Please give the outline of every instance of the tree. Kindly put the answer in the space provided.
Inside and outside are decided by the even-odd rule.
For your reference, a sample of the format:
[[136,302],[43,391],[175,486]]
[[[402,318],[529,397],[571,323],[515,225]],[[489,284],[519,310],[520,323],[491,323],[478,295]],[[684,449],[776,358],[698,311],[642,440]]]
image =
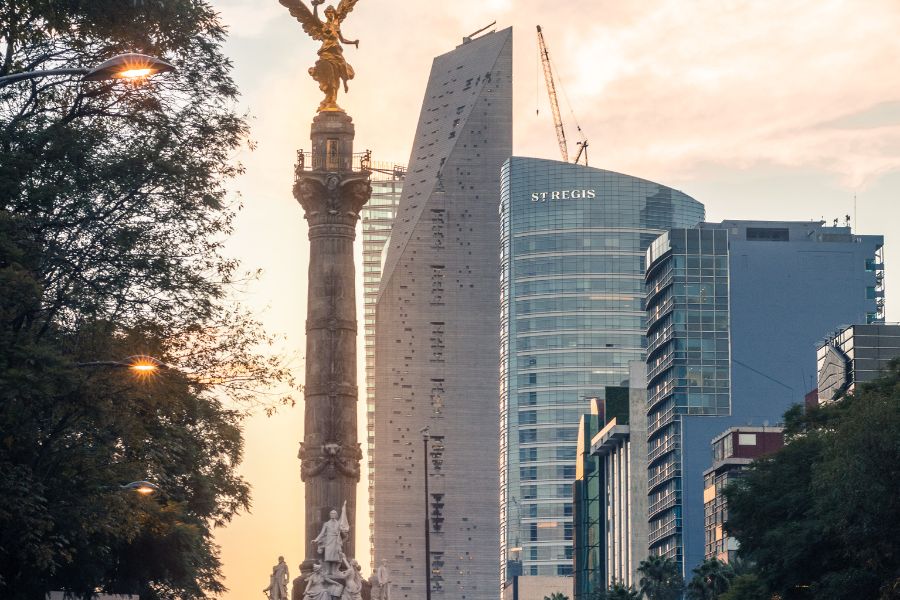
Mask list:
[[771,596],[766,591],[765,587],[755,574],[750,573],[736,576],[732,582],[728,590],[720,596],[720,600],[770,600]]
[[544,597],[544,600],[569,600],[569,597],[561,592],[556,592]]
[[[64,589],[86,596],[98,590],[141,594],[142,598],[199,598],[224,591],[213,531],[249,505],[249,488],[236,472],[242,454],[241,419],[268,386],[291,382],[288,370],[258,350],[271,340],[229,294],[242,277],[237,263],[221,253],[237,207],[227,202],[225,181],[241,171],[231,158],[247,138],[246,122],[231,109],[237,93],[221,48],[225,33],[213,8],[204,0],[121,2],[117,0],[21,1],[0,7],[0,76],[22,70],[93,66],[112,55],[135,50],[169,59],[179,70],[140,85],[48,78],[0,87],[0,598],[41,598],[48,589]],[[97,359],[115,359],[147,352],[181,368],[140,382],[120,371],[88,370],[75,365]],[[120,483],[151,478],[164,490],[157,498],[139,498],[119,490]]]
[[893,360],[883,378],[857,387],[855,393],[806,413],[797,407],[785,414],[787,444],[782,451],[753,463],[741,480],[726,489],[729,507],[728,529],[739,539],[741,555],[755,562],[757,574],[767,594],[777,594],[785,600],[808,598],[896,598],[900,587],[900,499],[896,493],[900,471],[900,359]]
[[639,600],[640,596],[639,592],[635,590],[633,586],[626,586],[618,582],[614,582],[606,591],[598,591],[592,600]]
[[671,558],[664,558],[657,555],[652,555],[639,564],[638,571],[640,575],[639,586],[641,594],[649,600],[674,600],[680,597],[683,586],[683,579],[679,572],[677,563]]
[[728,589],[735,576],[734,570],[727,564],[713,558],[705,561],[693,569],[693,577],[687,587],[687,596],[692,600],[716,600]]

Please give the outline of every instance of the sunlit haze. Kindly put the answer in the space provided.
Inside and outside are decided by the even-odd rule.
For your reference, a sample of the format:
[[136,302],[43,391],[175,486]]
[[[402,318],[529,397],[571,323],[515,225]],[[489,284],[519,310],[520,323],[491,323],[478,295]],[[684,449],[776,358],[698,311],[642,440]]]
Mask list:
[[[453,49],[465,36],[496,20],[498,28],[514,26],[514,148],[517,155],[560,159],[538,57],[535,25],[541,24],[561,90],[561,110],[574,156],[578,124],[589,142],[589,165],[649,179],[684,191],[706,205],[707,220],[742,219],[849,221],[856,233],[885,235],[887,321],[897,321],[898,302],[892,292],[894,267],[900,269],[900,205],[890,192],[900,189],[900,88],[896,71],[900,48],[900,5],[894,0],[645,1],[629,0],[484,0],[434,1],[361,0],[343,24],[344,35],[361,43],[344,51],[357,76],[337,101],[355,119],[357,151],[372,149],[373,160],[406,163],[432,58]],[[236,201],[244,205],[228,250],[249,270],[262,268],[263,276],[240,292],[240,299],[255,311],[270,331],[285,338],[280,349],[302,382],[307,255],[306,229],[302,211],[290,193],[297,149],[309,149],[309,125],[322,94],[306,71],[315,61],[317,45],[276,0],[212,0],[231,33],[226,45],[242,95],[239,106],[249,114],[253,147],[235,155],[247,172],[230,184]],[[280,554],[285,556],[294,578],[313,532],[302,532],[303,498],[297,449],[302,436],[302,402],[271,417],[256,416],[246,423],[246,455],[241,471],[253,487],[253,509],[218,532],[230,600],[259,597]],[[363,473],[357,506],[357,558],[368,577],[366,477]],[[363,400],[359,404],[360,440],[365,432]]]

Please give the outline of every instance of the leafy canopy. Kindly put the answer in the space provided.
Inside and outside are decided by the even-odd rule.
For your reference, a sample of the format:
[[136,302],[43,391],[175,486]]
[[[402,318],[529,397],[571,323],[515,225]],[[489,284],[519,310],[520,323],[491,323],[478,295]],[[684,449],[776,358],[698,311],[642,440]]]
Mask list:
[[768,594],[777,594],[784,600],[815,598],[849,599],[868,598],[897,598],[900,590],[900,442],[900,359],[893,360],[884,377],[858,387],[854,394],[805,413],[798,407],[786,413],[786,446],[781,452],[754,462],[744,478],[726,489],[729,508],[728,529],[738,538],[742,555],[755,563],[759,582]]
[[[0,88],[0,598],[40,598],[50,588],[88,595],[98,590],[141,594],[142,598],[202,598],[222,592],[221,567],[212,531],[249,506],[249,488],[236,472],[242,454],[241,417],[254,406],[275,401],[259,394],[273,385],[291,385],[290,374],[277,359],[260,353],[272,340],[231,298],[234,287],[248,277],[222,250],[238,207],[227,200],[226,181],[242,171],[232,158],[246,142],[247,123],[233,108],[238,93],[221,47],[226,33],[207,0],[23,0],[0,3],[0,75],[31,70],[93,66],[115,54],[133,51],[163,57],[179,69],[137,85],[49,77]],[[123,358],[146,353],[179,367],[140,381],[124,370],[78,368],[79,363]],[[121,491],[120,484],[150,478],[162,488],[160,496],[147,498]]]

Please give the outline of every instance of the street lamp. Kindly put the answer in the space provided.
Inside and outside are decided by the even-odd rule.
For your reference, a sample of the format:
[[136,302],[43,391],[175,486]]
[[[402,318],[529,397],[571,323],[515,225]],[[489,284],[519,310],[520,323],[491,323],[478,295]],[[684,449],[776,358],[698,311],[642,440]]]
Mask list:
[[144,496],[148,496],[159,492],[160,490],[159,486],[147,481],[142,480],[140,481],[136,481],[123,485],[119,485],[120,489],[134,492]]
[[110,80],[119,80],[139,81],[159,73],[175,71],[175,66],[168,62],[156,57],[135,53],[127,53],[115,56],[92,68],[65,68],[23,72],[4,76],[0,76],[0,88],[18,81],[53,76],[69,76],[80,75],[85,81]]
[[[435,475],[439,475],[443,465],[443,456],[445,448],[443,435],[430,435],[428,425],[420,430],[423,436],[424,490],[424,500],[425,516],[424,514],[426,569],[426,593],[425,600],[431,600],[432,584],[432,575],[435,575],[434,579],[437,584],[437,589],[440,590],[443,579],[440,566],[432,561],[430,542],[431,529],[434,528],[435,532],[441,532],[443,525],[443,493],[429,494],[429,457],[433,466]],[[432,442],[431,447],[429,452],[429,442]],[[432,509],[429,516],[429,505]]]
[[135,355],[126,358],[120,361],[94,361],[75,363],[75,367],[88,368],[104,367],[115,368],[126,368],[139,375],[150,375],[155,373],[162,369],[175,369],[172,365],[165,363],[154,357],[146,355]]
[[430,439],[429,428],[427,425],[421,430],[423,437],[423,447],[424,451],[423,455],[424,475],[424,520],[426,577],[425,581],[426,587],[426,600],[431,600],[431,568],[430,535],[429,502],[428,452],[428,443]]

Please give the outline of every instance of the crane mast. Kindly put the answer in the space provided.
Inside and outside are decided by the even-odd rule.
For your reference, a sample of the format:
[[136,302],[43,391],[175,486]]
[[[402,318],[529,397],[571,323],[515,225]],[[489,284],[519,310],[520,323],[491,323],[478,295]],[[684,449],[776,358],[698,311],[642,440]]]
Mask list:
[[540,55],[543,67],[544,76],[548,92],[558,142],[563,162],[568,162],[568,155],[566,138],[560,113],[556,90],[555,86],[548,51],[542,33],[541,26],[537,24],[537,32]]

